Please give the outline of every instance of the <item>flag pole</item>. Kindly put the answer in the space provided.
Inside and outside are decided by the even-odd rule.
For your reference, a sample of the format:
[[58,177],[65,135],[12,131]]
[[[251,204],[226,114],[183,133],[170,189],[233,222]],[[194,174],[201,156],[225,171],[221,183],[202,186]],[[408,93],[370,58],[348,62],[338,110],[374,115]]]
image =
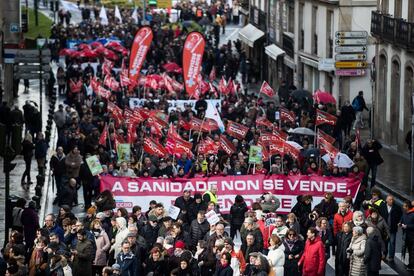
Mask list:
[[197,144],[199,142],[202,131],[202,128],[206,118],[204,115],[204,117],[201,124],[200,129],[197,140]]

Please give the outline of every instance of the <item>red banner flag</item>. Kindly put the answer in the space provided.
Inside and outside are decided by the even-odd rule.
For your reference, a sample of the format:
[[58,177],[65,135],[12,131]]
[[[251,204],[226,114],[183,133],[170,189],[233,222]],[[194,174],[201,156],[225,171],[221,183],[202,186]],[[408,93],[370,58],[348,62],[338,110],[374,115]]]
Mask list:
[[153,33],[151,27],[144,27],[139,30],[135,36],[132,47],[130,56],[129,71],[129,76],[132,80],[136,82],[139,76],[141,68],[145,60],[147,52],[149,51],[150,47],[153,37]]
[[248,127],[244,126],[243,125],[229,120],[227,126],[226,132],[231,136],[240,140],[244,139],[249,129]]
[[236,150],[236,149],[232,142],[229,141],[224,135],[220,135],[220,149],[224,151],[227,155],[231,156]]
[[106,147],[107,143],[108,135],[108,128],[106,124],[103,130],[99,139],[99,144],[105,147]]
[[216,70],[215,66],[213,66],[211,71],[209,75],[209,79],[211,83],[212,82],[216,79]]
[[193,157],[192,148],[192,143],[177,137],[175,138],[171,137],[167,137],[167,141],[165,147],[169,154],[181,154],[186,153],[189,157]]
[[264,81],[260,89],[260,93],[262,93],[268,96],[269,97],[273,97],[275,93],[274,92],[274,91],[270,85],[265,81]]
[[190,130],[191,128],[191,127],[190,123],[182,119],[179,119],[178,124],[180,128],[182,128],[186,130]]
[[108,111],[113,114],[111,114],[113,118],[114,118],[117,125],[121,124],[121,123],[123,120],[123,114],[122,109],[121,109],[115,104],[109,101],[108,102],[108,106],[107,104]]
[[256,126],[263,126],[269,128],[273,128],[273,126],[272,122],[271,122],[265,117],[258,117],[256,120]]
[[327,134],[323,131],[319,129],[318,128],[317,139],[317,143],[320,144],[321,142],[321,140],[325,140],[327,143],[332,144],[335,142],[335,138],[334,138],[331,136]]
[[294,159],[298,160],[300,156],[300,150],[299,150],[295,147],[291,145],[288,143],[284,143],[284,152],[287,154],[291,155]]
[[288,137],[288,134],[283,131],[275,129],[273,129],[273,134],[281,138],[282,140],[286,141]]
[[319,145],[320,149],[324,151],[329,154],[330,158],[333,159],[334,159],[339,152],[339,150],[331,144],[327,142],[328,141],[322,139],[322,140],[318,141],[321,143]]
[[111,92],[107,89],[100,85],[99,85],[97,89],[96,94],[106,99],[109,99],[111,95]]
[[335,125],[337,120],[337,118],[336,116],[320,110],[318,109],[317,108],[316,120],[315,125],[317,126],[323,124]]
[[227,93],[227,85],[225,80],[224,77],[222,77],[219,83],[218,88],[218,89],[221,94],[226,95]]
[[129,123],[127,127],[127,143],[131,144],[135,143],[135,142],[137,138],[136,128],[136,124],[134,123]]
[[204,38],[202,34],[197,32],[192,32],[187,35],[186,40],[184,44],[183,57],[183,71],[186,90],[190,96],[195,94],[198,83],[198,78],[200,73],[204,51],[205,46],[205,42]]
[[199,143],[198,150],[199,153],[204,154],[217,154],[220,147],[220,145],[217,145],[211,138],[207,138]]
[[235,92],[235,86],[233,81],[230,77],[230,79],[227,84],[226,90],[226,94],[234,94]]
[[71,93],[79,93],[81,91],[83,83],[81,79],[80,79],[76,82],[72,80],[74,79],[70,79],[69,84],[69,86]]
[[164,157],[168,154],[165,148],[159,143],[151,138],[147,137],[144,138],[144,143],[143,147],[144,151],[148,153],[149,154],[154,155],[158,157]]
[[124,117],[128,125],[129,124],[138,124],[140,123],[145,120],[143,118],[139,112],[132,111],[131,109],[127,108],[125,108],[124,113]]
[[114,91],[118,91],[120,87],[119,82],[118,82],[111,76],[106,76],[104,80],[104,85],[108,87],[110,90]]
[[280,154],[282,156],[284,155],[285,151],[285,141],[279,141],[269,144],[269,151],[271,155]]
[[260,137],[259,138],[259,142],[264,145],[267,146],[274,143],[281,142],[279,141],[283,142],[286,141],[280,136],[275,134],[267,133],[262,133]]
[[282,121],[288,121],[292,123],[295,123],[295,117],[296,117],[294,112],[290,111],[287,109],[283,107],[280,107],[280,117]]
[[258,147],[259,145],[262,149],[262,161],[265,162],[269,161],[270,155],[268,150],[266,146],[265,146],[260,143],[258,143]]

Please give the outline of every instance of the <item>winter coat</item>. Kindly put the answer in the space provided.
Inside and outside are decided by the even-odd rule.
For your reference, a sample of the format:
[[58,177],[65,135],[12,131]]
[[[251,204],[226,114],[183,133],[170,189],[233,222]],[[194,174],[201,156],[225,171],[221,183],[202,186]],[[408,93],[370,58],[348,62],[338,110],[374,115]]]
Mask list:
[[[110,250],[110,251],[114,250],[114,257],[116,258],[119,253],[121,252],[122,242],[126,239],[129,232],[127,227],[126,226],[126,222],[122,217],[122,221],[125,221],[124,225],[119,228],[118,231],[115,237],[115,242],[112,246]],[[120,218],[117,218],[117,223],[119,224],[120,219],[119,221]]]
[[275,213],[278,208],[279,208],[280,204],[280,202],[278,198],[274,195],[272,195],[270,201],[267,201],[263,200],[260,204],[262,208],[263,212],[271,213]]
[[201,223],[199,223],[197,219],[196,219],[191,222],[190,231],[191,242],[191,246],[195,248],[196,245],[199,240],[202,240],[205,235],[209,230],[210,225],[209,224],[207,220],[205,220]]
[[147,248],[152,248],[153,244],[155,243],[158,236],[159,226],[152,227],[148,222],[144,227],[142,231],[142,235],[145,239],[147,243]]
[[342,230],[342,226],[344,222],[352,221],[353,219],[353,212],[349,210],[348,209],[344,216],[340,213],[339,212],[334,215],[333,232],[335,237],[339,232],[343,231]]
[[368,163],[369,166],[379,165],[383,163],[384,161],[381,156],[379,152],[379,151],[382,147],[382,146],[379,142],[374,140],[371,147],[370,147],[366,144],[362,149],[362,154]]
[[245,213],[247,212],[248,208],[245,202],[239,203],[241,204],[236,203],[230,207],[230,224],[234,226],[239,225],[243,225],[243,224],[245,217]]
[[188,211],[188,216],[190,221],[192,221],[197,218],[197,215],[200,210],[206,210],[206,204],[204,202],[198,203],[194,201],[190,206],[189,210]]
[[68,178],[77,178],[79,175],[80,165],[81,167],[82,161],[82,156],[79,154],[73,154],[73,152],[70,152],[66,157],[65,161],[66,169],[66,173]]
[[23,230],[27,248],[31,248],[33,244],[36,237],[36,232],[38,228],[39,230],[39,219],[38,215],[34,209],[30,208],[25,208],[22,213],[21,218],[21,222],[23,226]]
[[297,216],[299,223],[301,227],[301,233],[305,238],[307,229],[311,226],[312,220],[311,222],[308,215],[312,212],[312,208],[311,204],[306,205],[302,202],[300,197],[298,197],[298,201],[294,207],[292,208],[292,212]]
[[110,241],[107,234],[104,230],[101,230],[101,231],[98,237],[95,237],[96,247],[96,252],[95,256],[94,265],[101,266],[105,266],[107,263],[107,252],[111,245]]
[[279,276],[283,276],[284,275],[285,255],[284,251],[285,249],[283,244],[278,247],[279,248],[273,249],[269,249],[267,256],[268,262],[269,260],[269,265],[272,267],[275,272],[275,274]]
[[60,111],[61,110],[56,110],[53,116],[53,119],[57,127],[61,128],[65,125],[66,121],[66,112],[64,110]]
[[241,232],[241,236],[242,244],[246,244],[246,238],[248,234],[252,234],[254,237],[254,243],[258,246],[258,250],[261,251],[262,251],[264,245],[263,241],[263,237],[262,233],[259,228],[255,228],[251,230],[249,230],[245,229],[245,230]]
[[22,147],[21,154],[24,158],[25,162],[27,159],[28,161],[32,159],[33,155],[33,151],[35,147],[33,143],[27,140],[24,140],[22,143]]
[[364,262],[364,257],[365,249],[367,236],[364,234],[361,235],[356,237],[353,237],[349,246],[348,249],[352,249],[352,253],[350,259],[350,276],[357,276],[366,275],[366,268]]
[[50,166],[53,171],[53,174],[56,176],[62,176],[65,174],[66,168],[65,160],[65,156],[63,153],[60,157],[56,154],[55,154],[51,157],[50,162]]
[[380,216],[379,215],[377,223],[373,223],[372,220],[371,216],[370,216],[366,219],[366,223],[368,227],[373,227],[375,230],[383,245],[383,252],[385,252],[385,247],[390,237],[390,233],[389,228],[387,224],[384,219]]
[[[48,266],[48,259],[47,252],[43,252],[43,248],[35,248],[32,253],[29,262],[29,267],[28,265],[29,272],[29,276],[41,275],[45,274],[46,270]],[[39,274],[36,273],[37,270]]]
[[46,158],[47,153],[48,145],[46,141],[47,140],[41,139],[43,140],[37,140],[35,144],[35,158],[37,159]]
[[414,208],[413,208],[409,210],[408,211],[408,212],[402,216],[401,223],[407,225],[407,228],[405,229],[406,239],[407,240],[413,241],[414,239]]
[[302,276],[323,276],[325,273],[325,248],[322,242],[320,237],[314,237],[316,238],[312,241],[308,239],[305,244],[305,248],[302,256],[299,261],[299,264],[302,265]]
[[327,220],[332,220],[338,209],[338,205],[334,199],[333,199],[330,201],[329,202],[324,199],[317,205],[316,205],[314,209],[318,210],[318,212],[320,215],[320,217],[325,217],[329,219]]
[[233,270],[229,264],[228,266],[223,268],[220,264],[219,266],[217,266],[214,276],[233,276]]
[[387,207],[387,216],[383,218],[387,223],[388,224],[390,233],[397,233],[398,231],[398,224],[400,221],[402,216],[402,212],[401,207],[395,204],[391,207],[391,209],[389,213]]
[[292,243],[290,247],[287,239],[286,241],[286,238],[283,242],[284,247],[285,259],[284,270],[284,274],[288,276],[300,276],[298,265],[298,263],[300,256],[298,259],[294,258],[290,260],[288,255],[292,255],[294,256],[299,255],[301,256],[303,252],[304,248],[304,243],[302,240],[298,239]]
[[364,262],[368,271],[373,272],[378,272],[381,268],[381,260],[382,256],[381,251],[381,245],[380,238],[374,233],[367,237],[364,256]]
[[202,252],[198,257],[197,261],[198,263],[202,261],[203,262],[202,267],[201,265],[199,269],[200,273],[200,276],[210,276],[215,272],[216,264],[216,258],[214,254],[211,250],[207,248],[202,251]]
[[162,256],[158,261],[154,262],[152,258],[151,257],[146,261],[145,274],[143,275],[147,275],[152,272],[152,276],[162,276],[167,275],[167,263]]
[[94,251],[93,253],[94,249],[92,242],[89,240],[85,238],[86,239],[82,241],[78,241],[76,246],[77,254],[74,259],[73,264],[73,275],[80,276],[92,276],[92,266]]
[[116,263],[120,265],[121,271],[121,276],[135,276],[137,263],[136,264],[136,259],[134,255],[130,251],[128,254],[124,254],[122,251],[117,257],[116,259]]
[[347,253],[346,251],[349,246],[351,242],[352,236],[352,232],[347,233],[343,232],[339,232],[337,236],[336,242],[337,246],[335,260],[335,274],[338,276],[348,276],[349,274],[350,265],[350,261],[347,257]]
[[62,205],[67,205],[71,207],[74,205],[77,194],[77,190],[76,187],[72,187],[69,183],[66,183],[64,187],[62,189],[61,194],[59,198],[59,204]]

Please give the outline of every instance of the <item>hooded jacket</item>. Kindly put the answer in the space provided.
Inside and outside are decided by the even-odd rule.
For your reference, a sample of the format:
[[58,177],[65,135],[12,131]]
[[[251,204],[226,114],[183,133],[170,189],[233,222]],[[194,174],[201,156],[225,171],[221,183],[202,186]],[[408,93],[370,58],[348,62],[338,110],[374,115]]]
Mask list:
[[299,261],[299,264],[303,265],[302,272],[302,276],[323,276],[325,273],[325,248],[319,236],[318,236],[312,241],[308,239],[305,244],[305,248],[302,256]]
[[114,256],[116,259],[118,255],[121,251],[122,242],[127,238],[128,232],[129,232],[127,227],[126,226],[126,222],[125,218],[121,217],[117,217],[116,220],[116,222],[119,228],[118,227],[118,231],[115,237],[115,242],[112,246],[110,250],[110,251],[114,250]]

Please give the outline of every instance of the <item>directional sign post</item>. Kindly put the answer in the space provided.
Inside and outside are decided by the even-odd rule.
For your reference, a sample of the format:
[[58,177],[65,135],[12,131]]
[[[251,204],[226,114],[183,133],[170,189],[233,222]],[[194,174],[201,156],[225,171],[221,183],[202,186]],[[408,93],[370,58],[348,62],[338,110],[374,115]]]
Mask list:
[[336,37],[339,38],[366,38],[368,35],[369,34],[365,31],[340,31],[336,32]]
[[367,59],[367,41],[368,33],[365,31],[339,31],[335,33],[336,40],[335,41],[336,46],[335,49],[336,54],[335,57],[335,65],[336,69],[335,74],[338,76],[350,77],[365,76],[367,71],[363,68],[367,68],[368,64],[366,61]]
[[335,47],[335,52],[340,53],[366,53],[367,49],[367,47],[365,46],[339,46]]
[[361,61],[361,60],[365,61],[367,58],[366,54],[338,54],[335,56],[335,60],[338,61]]
[[368,62],[361,61],[363,62],[355,61],[339,61],[341,62],[336,62],[335,66],[337,67],[335,68],[366,68],[368,64],[366,63]]

